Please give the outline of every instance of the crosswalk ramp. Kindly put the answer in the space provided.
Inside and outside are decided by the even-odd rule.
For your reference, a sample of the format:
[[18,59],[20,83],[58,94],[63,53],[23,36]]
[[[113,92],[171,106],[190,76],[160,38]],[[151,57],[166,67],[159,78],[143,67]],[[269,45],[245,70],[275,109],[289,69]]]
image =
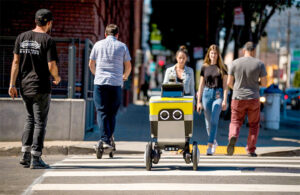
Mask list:
[[117,155],[112,159],[105,156],[103,159],[98,159],[94,156],[69,156],[61,161],[51,165],[52,169],[46,170],[43,175],[39,178],[28,188],[24,194],[107,194],[192,194],[221,192],[226,194],[271,193],[300,193],[300,157],[263,157],[251,158],[244,156],[200,156],[199,167],[197,171],[193,171],[192,164],[186,164],[181,156],[177,155],[163,155],[159,163],[153,165],[152,171],[146,171],[143,155]]

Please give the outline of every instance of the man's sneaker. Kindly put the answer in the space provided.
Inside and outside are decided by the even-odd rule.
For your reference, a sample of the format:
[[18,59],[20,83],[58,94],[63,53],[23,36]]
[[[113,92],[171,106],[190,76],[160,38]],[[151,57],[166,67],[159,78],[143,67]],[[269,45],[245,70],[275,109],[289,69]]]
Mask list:
[[229,156],[233,155],[234,151],[234,149],[237,139],[237,137],[231,137],[227,147],[227,155],[231,155]]
[[212,146],[212,153],[214,154],[216,150],[217,146],[218,148],[218,144],[215,140],[214,143]]
[[31,169],[45,169],[50,168],[50,166],[44,162],[40,156],[33,156],[32,159],[30,166]]
[[29,168],[30,167],[31,157],[31,153],[29,152],[24,152],[23,151],[22,156],[20,160],[20,164],[23,165],[24,168]]
[[207,150],[207,155],[213,155],[212,148],[213,147],[208,147]]
[[254,152],[250,153],[248,153],[248,156],[251,157],[257,157],[257,154]]
[[103,143],[103,148],[106,149],[110,149],[111,148],[112,149],[113,148],[111,144],[104,142]]

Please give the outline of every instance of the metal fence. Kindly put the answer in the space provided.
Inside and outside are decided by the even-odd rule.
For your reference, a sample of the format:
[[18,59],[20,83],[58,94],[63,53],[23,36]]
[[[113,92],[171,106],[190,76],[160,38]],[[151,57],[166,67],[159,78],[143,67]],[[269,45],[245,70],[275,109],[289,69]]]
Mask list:
[[[82,73],[83,67],[87,66],[86,62],[82,60],[82,56],[85,51],[85,47],[84,45],[85,41],[81,41],[80,39],[68,38],[54,38],[56,42],[59,60],[57,64],[58,65],[59,73],[62,78],[60,85],[52,85],[52,96],[58,98],[83,98],[83,93],[82,89],[83,83],[85,79]],[[14,42],[17,37],[5,36],[0,36],[0,96],[8,96],[7,91],[8,91],[10,76],[11,66],[13,58],[13,54]],[[17,86],[18,88],[18,81]]]
[[[89,64],[89,57],[93,44],[89,39],[82,40],[74,38],[53,38],[56,42],[57,49],[59,60],[57,64],[58,66],[59,74],[62,78],[59,85],[52,85],[52,97],[57,98],[84,98],[86,101],[86,130],[92,129],[94,127],[95,117],[95,111],[93,103],[93,77],[89,69],[88,62]],[[16,37],[6,36],[0,36],[0,97],[8,97],[8,91],[10,79],[10,74],[13,57],[13,52],[14,44]],[[17,87],[19,87],[18,82],[17,83]]]

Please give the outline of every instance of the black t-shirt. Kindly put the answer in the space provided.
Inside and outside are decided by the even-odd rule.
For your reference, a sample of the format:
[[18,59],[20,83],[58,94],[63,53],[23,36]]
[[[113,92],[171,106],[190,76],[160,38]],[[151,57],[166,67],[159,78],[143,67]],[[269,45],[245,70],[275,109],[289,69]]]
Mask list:
[[[223,88],[223,81],[222,76],[220,72],[220,70],[217,65],[203,65],[201,69],[200,77],[201,76],[203,76],[204,77],[205,87],[212,88]],[[224,73],[227,75],[227,72]]]
[[58,61],[55,41],[46,33],[42,33],[30,31],[22,33],[17,37],[15,44],[14,51],[15,54],[19,54],[20,58],[19,69],[19,74],[20,86],[21,94],[28,95],[35,95],[39,93],[50,93],[51,89],[50,74],[48,66],[48,62],[53,61]]

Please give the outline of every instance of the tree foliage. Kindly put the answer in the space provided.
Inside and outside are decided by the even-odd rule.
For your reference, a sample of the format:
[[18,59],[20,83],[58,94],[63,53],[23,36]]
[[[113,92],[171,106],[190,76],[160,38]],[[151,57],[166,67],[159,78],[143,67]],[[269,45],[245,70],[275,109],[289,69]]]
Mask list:
[[300,87],[300,70],[298,70],[295,74],[293,82],[293,86],[296,87]]
[[[252,0],[254,1],[247,0],[238,2],[234,0],[225,0],[224,2],[227,9],[224,10],[224,18],[220,18],[220,20],[223,20],[225,31],[226,29],[226,38],[225,44],[228,44],[231,40],[235,40],[235,57],[237,57],[237,53],[239,48],[243,46],[247,41],[253,41],[256,45],[259,41],[262,35],[264,35],[264,31],[266,26],[270,19],[276,11],[281,11],[285,9],[294,5],[298,7],[300,6],[300,2],[292,0]],[[234,8],[240,6],[242,7],[245,18],[245,26],[234,26],[233,23],[234,20],[232,12],[234,11]],[[226,51],[227,45],[225,45],[225,50],[223,50],[223,56]]]
[[[293,5],[300,6],[300,1],[294,0],[209,0],[204,0],[200,1],[190,0],[152,0],[153,12],[151,19],[151,23],[156,23],[161,31],[163,36],[163,44],[168,48],[172,50],[178,49],[178,46],[184,44],[188,43],[190,48],[197,46],[202,46],[207,49],[212,44],[218,44],[220,39],[219,34],[222,29],[225,31],[224,45],[223,54],[225,54],[229,42],[233,40],[235,41],[235,49],[236,51],[248,41],[252,41],[257,44],[264,33],[265,27],[272,16],[277,10],[281,11]],[[245,17],[245,26],[234,26],[234,7],[242,7]]]

